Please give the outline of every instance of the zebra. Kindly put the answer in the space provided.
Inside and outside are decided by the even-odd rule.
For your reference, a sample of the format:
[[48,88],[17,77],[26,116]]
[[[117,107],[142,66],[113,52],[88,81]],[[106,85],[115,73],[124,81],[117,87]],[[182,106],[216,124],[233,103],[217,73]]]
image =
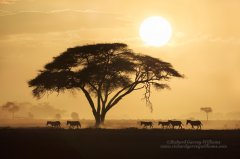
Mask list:
[[170,126],[170,122],[168,121],[166,122],[160,121],[159,120],[158,125],[162,125],[162,127],[163,129],[165,125],[167,128]]
[[153,122],[148,122],[142,121],[141,120],[140,125],[144,125],[144,128],[148,126],[151,128],[153,128]]
[[69,125],[69,128],[75,128],[73,127],[80,128],[81,128],[81,123],[78,121],[67,121],[67,125]]
[[177,121],[169,120],[168,121],[172,126],[173,130],[175,126],[178,126],[179,130],[181,128],[182,130],[182,125],[183,125],[181,121]]
[[197,120],[193,121],[191,120],[187,120],[186,125],[190,124],[194,130],[194,126],[197,126],[197,129],[201,129],[201,126],[204,125],[200,122],[202,121]]
[[60,121],[47,121],[46,126],[50,125],[50,126],[58,128],[62,127],[61,126],[61,125]]

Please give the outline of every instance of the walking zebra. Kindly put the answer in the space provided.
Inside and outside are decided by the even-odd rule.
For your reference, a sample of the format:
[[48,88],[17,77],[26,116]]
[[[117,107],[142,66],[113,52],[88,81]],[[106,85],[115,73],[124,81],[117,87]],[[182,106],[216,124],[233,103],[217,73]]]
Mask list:
[[148,125],[150,128],[153,128],[153,122],[149,122],[141,121],[140,123],[141,127],[143,125],[145,129]]
[[168,121],[166,122],[160,121],[159,120],[158,125],[161,125],[163,129],[166,125],[167,129],[170,125],[170,122]]
[[197,120],[196,121],[188,120],[187,119],[186,125],[190,124],[194,130],[194,126],[197,126],[197,129],[201,129],[202,124],[201,121]]
[[179,130],[181,128],[182,130],[182,125],[183,125],[181,121],[177,121],[173,120],[175,121],[171,120],[168,120],[168,121],[172,126],[173,130],[175,126],[178,126]]
[[73,127],[80,128],[81,128],[81,123],[78,121],[67,121],[67,125],[69,125],[69,128],[75,128]]
[[61,126],[61,125],[60,121],[47,121],[46,126],[51,126],[56,128],[60,128]]

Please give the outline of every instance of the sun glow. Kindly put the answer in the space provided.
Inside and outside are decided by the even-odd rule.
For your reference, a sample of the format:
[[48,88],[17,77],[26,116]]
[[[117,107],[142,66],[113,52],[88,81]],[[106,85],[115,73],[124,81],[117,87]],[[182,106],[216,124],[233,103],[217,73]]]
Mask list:
[[150,17],[144,20],[140,27],[139,33],[141,38],[144,42],[146,45],[153,46],[162,46],[166,44],[170,39],[172,35],[172,29],[170,23],[165,19],[161,17],[157,16],[152,16],[154,17]]

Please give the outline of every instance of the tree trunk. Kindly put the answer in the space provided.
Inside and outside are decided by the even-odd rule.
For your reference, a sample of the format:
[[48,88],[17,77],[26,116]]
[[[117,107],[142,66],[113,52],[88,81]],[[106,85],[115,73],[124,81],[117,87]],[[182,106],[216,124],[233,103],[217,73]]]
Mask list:
[[104,125],[105,117],[106,113],[102,113],[101,116],[101,124]]
[[95,115],[94,114],[95,120],[95,127],[98,128],[102,125],[104,124],[105,118],[106,113],[102,113],[101,115],[100,113]]
[[94,114],[95,120],[95,127],[98,128],[100,126],[101,122],[100,114],[96,114],[95,116]]

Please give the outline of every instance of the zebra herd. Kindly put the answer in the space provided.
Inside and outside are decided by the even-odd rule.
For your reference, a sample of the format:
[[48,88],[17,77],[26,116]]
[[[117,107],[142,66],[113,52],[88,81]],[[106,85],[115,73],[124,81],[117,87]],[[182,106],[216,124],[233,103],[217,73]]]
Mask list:
[[[77,128],[81,128],[81,123],[78,121],[67,121],[66,125],[68,126],[69,124],[69,128],[72,129]],[[46,126],[50,126],[54,128],[60,128],[61,126],[61,122],[59,121],[47,121]]]
[[[183,125],[181,121],[175,120],[170,120],[166,121],[159,121],[158,124],[162,128],[170,128],[175,129],[176,126],[178,129],[182,129],[183,127]],[[201,121],[197,120],[193,121],[194,120],[187,120],[186,125],[190,124],[192,128],[201,129],[202,124],[203,125]],[[78,128],[76,129],[81,128],[81,123],[78,121],[67,121],[66,124],[71,129]],[[47,121],[46,126],[49,126],[55,128],[61,128],[61,122],[59,121]],[[140,125],[144,127],[142,128],[148,128],[146,127],[153,128],[154,123],[151,121],[140,121]]]
[[[166,121],[159,121],[158,124],[159,126],[160,124],[163,129],[166,128],[170,128],[175,129],[173,128],[178,127],[178,129],[182,129],[184,127],[182,127],[183,125],[181,121],[173,120],[170,120]],[[201,121],[197,120],[193,121],[194,120],[187,120],[186,125],[190,124],[193,129],[195,128],[197,129],[201,129],[202,124],[203,125]],[[153,128],[153,122],[149,121],[148,122],[144,121],[140,121],[140,125],[142,126],[142,124],[144,128],[150,127],[148,128]]]

